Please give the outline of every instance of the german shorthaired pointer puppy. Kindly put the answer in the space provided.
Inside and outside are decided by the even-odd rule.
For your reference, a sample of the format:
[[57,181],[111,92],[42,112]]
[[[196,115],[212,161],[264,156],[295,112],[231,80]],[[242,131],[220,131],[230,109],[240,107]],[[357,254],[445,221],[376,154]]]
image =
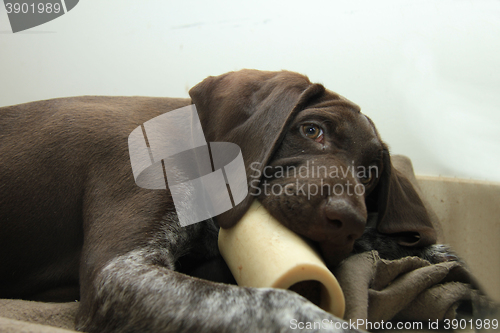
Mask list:
[[[238,287],[218,252],[217,239],[219,227],[228,228],[237,223],[256,197],[284,225],[313,242],[328,265],[334,266],[352,252],[355,240],[361,237],[368,222],[370,231],[357,246],[358,251],[376,248],[388,257],[424,253],[435,240],[435,233],[424,206],[409,181],[392,167],[388,149],[379,136],[372,121],[362,113],[357,105],[296,73],[244,70],[207,78],[190,90],[190,99],[131,97],[79,97],[48,100],[0,108],[0,297],[47,300],[66,295],[80,298],[76,329],[92,332],[289,332],[291,321],[340,321],[292,291]],[[135,185],[126,141],[132,130],[151,118],[192,103],[196,105],[207,141],[222,141],[236,143],[241,149],[247,172],[249,195],[236,207],[212,219],[184,227],[180,227],[170,191],[146,190]],[[346,329],[331,328],[331,332],[350,332]],[[286,174],[292,167],[303,172]],[[273,191],[279,185],[287,191]]]

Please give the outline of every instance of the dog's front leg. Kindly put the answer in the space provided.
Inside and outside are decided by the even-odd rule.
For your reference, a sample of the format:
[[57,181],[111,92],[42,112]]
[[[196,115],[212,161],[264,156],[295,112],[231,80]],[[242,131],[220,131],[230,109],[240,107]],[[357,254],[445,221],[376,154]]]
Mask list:
[[[245,288],[198,279],[176,272],[169,268],[168,252],[155,247],[145,247],[120,256],[110,261],[95,276],[93,280],[82,286],[86,291],[77,320],[77,328],[89,332],[280,332],[298,332],[302,328],[308,332],[347,332],[351,330],[340,328],[339,319],[325,312],[297,294],[285,290]],[[307,323],[319,323],[311,329],[307,329]]]

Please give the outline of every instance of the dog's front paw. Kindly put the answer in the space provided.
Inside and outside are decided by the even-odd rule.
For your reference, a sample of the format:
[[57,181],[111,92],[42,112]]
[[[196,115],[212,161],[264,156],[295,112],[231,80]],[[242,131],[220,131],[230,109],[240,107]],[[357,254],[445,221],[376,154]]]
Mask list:
[[346,322],[323,310],[309,301],[305,298],[295,293],[288,290],[274,289],[259,289],[263,293],[262,302],[266,305],[265,317],[271,320],[270,327],[277,327],[279,332],[319,332],[342,333],[349,333],[362,332],[350,323]]
[[423,248],[420,257],[427,260],[433,264],[441,263],[442,262],[455,261],[463,263],[463,262],[453,250],[451,250],[450,246],[443,244],[436,244]]
[[456,261],[465,264],[456,253],[447,244],[435,244],[425,247],[416,247],[399,245],[397,238],[389,235],[379,233],[375,228],[367,228],[362,236],[362,237],[357,240],[354,245],[353,253],[360,253],[368,251],[376,250],[382,259],[395,260],[409,256],[416,256],[426,260],[433,264],[451,261]]

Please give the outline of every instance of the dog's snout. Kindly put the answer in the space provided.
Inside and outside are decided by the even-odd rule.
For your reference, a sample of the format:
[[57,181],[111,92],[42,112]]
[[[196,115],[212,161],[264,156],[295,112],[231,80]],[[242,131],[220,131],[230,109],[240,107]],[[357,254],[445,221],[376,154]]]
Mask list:
[[354,204],[343,198],[329,197],[324,208],[325,215],[330,225],[337,233],[336,237],[344,238],[347,242],[351,242],[360,237],[363,233],[366,223],[366,208],[363,206],[359,207],[354,205]]
[[362,236],[366,225],[367,213],[365,205],[355,200],[348,200],[351,198],[346,198],[330,196],[323,207],[326,226],[321,232],[324,232],[323,241],[319,241],[319,248],[322,256],[328,266],[335,266],[352,251],[355,240]]

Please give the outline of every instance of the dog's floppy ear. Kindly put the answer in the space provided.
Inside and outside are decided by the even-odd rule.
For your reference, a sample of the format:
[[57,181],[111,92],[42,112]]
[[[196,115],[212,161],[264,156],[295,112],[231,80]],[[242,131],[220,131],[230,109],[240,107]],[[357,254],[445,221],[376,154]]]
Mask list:
[[223,141],[237,144],[241,149],[245,165],[249,187],[249,195],[239,204],[232,209],[216,217],[216,221],[222,228],[228,228],[236,224],[249,207],[258,189],[263,169],[266,165],[281,142],[291,122],[297,113],[304,108],[310,101],[324,93],[325,89],[322,85],[311,83],[306,76],[287,71],[273,72],[250,70],[243,70],[214,77],[208,77],[189,91],[192,101],[196,106],[207,142]]
[[383,168],[379,182],[375,190],[376,202],[378,212],[377,229],[380,233],[389,234],[397,238],[399,244],[405,246],[410,246],[421,247],[430,245],[435,243],[437,238],[435,230],[424,205],[409,179],[395,168],[392,164],[389,152],[385,148],[383,159]]

